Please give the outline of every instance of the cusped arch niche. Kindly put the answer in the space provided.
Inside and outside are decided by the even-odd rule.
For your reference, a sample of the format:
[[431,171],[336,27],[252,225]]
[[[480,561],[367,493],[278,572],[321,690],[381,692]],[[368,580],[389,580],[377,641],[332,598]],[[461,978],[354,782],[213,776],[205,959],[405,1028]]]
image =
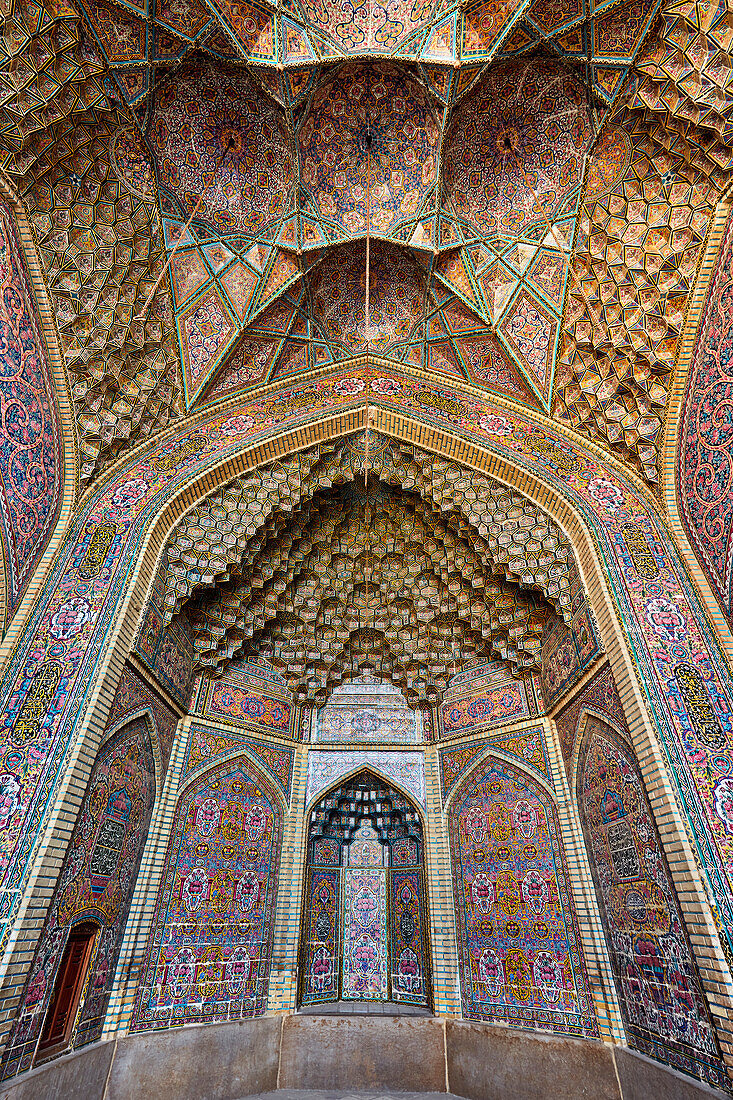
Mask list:
[[576,777],[576,792],[585,841],[609,950],[627,1039],[636,1050],[720,1087],[729,1087],[720,1064],[720,1055],[674,885],[633,748],[624,735],[594,715],[585,712],[580,723],[582,730]]
[[554,801],[548,790],[522,770],[490,755],[482,760],[458,786],[450,798],[448,817],[463,1016],[526,1028],[538,1028],[576,1036],[598,1037],[598,1028],[570,886],[570,880]]
[[338,1001],[368,1005],[390,1002],[430,1011],[433,1003],[429,938],[428,899],[425,875],[425,839],[422,813],[409,796],[372,768],[361,768],[319,795],[309,814],[299,962],[299,1002],[303,1010]]
[[284,810],[281,793],[246,755],[227,759],[191,781],[178,798],[133,1015],[132,1030],[143,1031],[180,1024],[235,1020],[262,1014],[267,1004]]

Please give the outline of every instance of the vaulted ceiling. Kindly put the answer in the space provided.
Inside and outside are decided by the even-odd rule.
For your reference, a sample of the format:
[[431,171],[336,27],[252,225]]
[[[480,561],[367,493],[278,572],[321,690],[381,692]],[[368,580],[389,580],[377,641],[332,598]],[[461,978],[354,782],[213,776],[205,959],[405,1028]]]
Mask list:
[[472,657],[503,658],[517,676],[539,670],[545,628],[570,621],[584,597],[570,545],[551,519],[534,504],[488,477],[465,472],[458,465],[370,432],[368,444],[363,432],[331,444],[322,444],[240,477],[201,501],[173,530],[165,550],[159,583],[167,620],[183,613],[191,623],[196,664],[215,676],[240,655],[264,657],[280,668],[299,702],[323,704],[338,684],[369,671],[398,685],[412,705],[439,701],[458,663]]
[[[4,26],[0,102],[0,164],[25,203],[50,293],[76,408],[84,480],[92,478],[129,445],[153,434],[187,412],[271,381],[367,355],[482,387],[552,415],[616,453],[654,484],[671,374],[708,224],[731,168],[731,21],[725,3],[591,0],[473,0],[467,3],[350,2],[150,0],[119,3],[15,0]],[[369,320],[365,317],[367,234],[370,239]]]

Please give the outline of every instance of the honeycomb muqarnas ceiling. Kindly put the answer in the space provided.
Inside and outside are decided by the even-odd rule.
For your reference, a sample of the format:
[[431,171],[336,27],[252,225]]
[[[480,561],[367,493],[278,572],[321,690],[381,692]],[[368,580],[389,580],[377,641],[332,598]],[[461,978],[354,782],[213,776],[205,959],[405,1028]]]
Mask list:
[[218,674],[229,661],[243,654],[262,656],[280,666],[298,700],[321,704],[337,685],[369,671],[398,685],[412,704],[437,701],[454,673],[455,660],[492,655],[508,661],[517,676],[540,667],[543,634],[547,625],[570,620],[573,605],[582,594],[570,546],[551,520],[528,500],[484,476],[468,473],[457,465],[370,433],[368,455],[363,433],[335,443],[324,444],[238,478],[203,501],[177,525],[168,543],[161,571],[167,619],[184,613],[192,623],[197,667]]
[[[191,407],[322,365],[371,354],[454,379],[462,378],[550,413],[612,449],[655,482],[659,439],[682,324],[712,209],[728,178],[731,161],[731,21],[725,3],[470,0],[466,3],[268,2],[176,0],[40,5],[12,0],[1,41],[5,53],[0,98],[0,160],[26,203],[54,305],[77,412],[84,478],[92,477],[126,446],[161,429]],[[365,316],[366,231],[371,238],[369,325]],[[155,285],[167,257],[171,270]]]

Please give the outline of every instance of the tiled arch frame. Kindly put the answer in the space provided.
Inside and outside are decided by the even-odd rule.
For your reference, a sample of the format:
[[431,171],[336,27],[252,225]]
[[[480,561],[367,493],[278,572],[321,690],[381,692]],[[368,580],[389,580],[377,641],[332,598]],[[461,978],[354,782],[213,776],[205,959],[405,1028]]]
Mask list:
[[[274,891],[275,902],[280,882],[280,866],[285,825],[288,815],[288,806],[282,790],[265,773],[253,754],[241,745],[190,773],[181,782],[186,737],[178,737],[173,751],[162,796],[156,803],[131,905],[124,943],[118,960],[112,999],[108,1013],[104,1037],[110,1032],[109,1021],[124,1018],[127,1028],[138,991],[138,981],[145,964],[148,946],[154,931],[159,906],[164,899],[164,876],[168,868],[170,840],[182,807],[188,807],[197,790],[204,788],[208,781],[238,767],[253,778],[265,793],[265,797],[279,816],[275,824],[275,834],[272,839],[273,857],[277,865],[274,888],[268,887],[268,895]],[[274,912],[274,901],[270,908]]]
[[442,824],[437,793],[437,763],[434,758],[432,773],[434,792],[431,798],[431,761],[426,758],[426,806],[422,805],[408,789],[370,762],[356,765],[306,802],[307,782],[307,753],[314,746],[301,744],[297,747],[289,817],[286,821],[281,866],[279,908],[276,930],[276,956],[281,962],[279,976],[271,984],[270,1011],[287,1011],[295,1008],[297,997],[296,975],[287,961],[295,962],[300,942],[307,849],[307,828],[313,808],[328,790],[337,789],[364,770],[372,771],[376,777],[402,794],[419,816],[423,830],[426,889],[429,902],[428,924],[434,999],[436,1012],[455,1010],[455,945],[452,930],[446,933],[445,926],[452,923],[452,909],[445,901],[449,877],[446,871],[446,853],[441,850]]
[[488,744],[486,750],[480,753],[451,789],[443,806],[443,821],[447,844],[451,809],[455,802],[475,781],[477,775],[493,762],[514,769],[542,791],[554,811],[557,827],[557,837],[569,869],[568,883],[571,902],[578,924],[579,936],[593,1000],[600,1038],[613,1042],[625,1042],[625,1034],[618,999],[614,985],[606,939],[602,926],[580,822],[570,790],[563,782],[564,777],[559,750],[553,768],[554,784],[530,765],[518,765],[517,759]]
[[186,748],[192,719],[185,718],[180,722],[162,789],[156,802],[133,896],[125,935],[117,965],[117,970],[103,1035],[105,1039],[128,1029],[136,999],[138,982],[153,924],[165,864],[168,845],[178,806],[189,791],[203,784],[209,775],[239,762],[258,778],[272,803],[278,806],[281,817],[278,893],[283,876],[283,854],[287,846],[287,833],[291,814],[283,791],[265,773],[260,763],[246,746],[239,745],[185,775]]
[[[438,951],[440,939],[437,926],[445,908],[439,893],[437,876],[430,874],[434,860],[433,841],[427,806],[422,805],[408,789],[370,762],[357,765],[320,790],[302,807],[294,803],[290,811],[301,820],[301,847],[296,884],[281,876],[281,891],[289,890],[297,894],[298,920],[280,931],[289,952],[300,960],[300,946],[306,907],[304,892],[307,863],[308,828],[312,814],[317,804],[330,793],[336,792],[357,776],[366,772],[404,797],[413,811],[418,815],[423,835],[422,879],[428,911],[426,918],[430,980],[433,985],[436,978],[440,979],[442,967]],[[293,997],[289,1005],[295,1007],[296,1002]]]
[[[479,749],[466,768],[452,784],[444,797],[444,809],[447,813],[458,791],[462,788],[465,779],[486,762],[487,758],[491,757],[516,767],[518,758],[507,753],[487,739],[483,748]],[[547,793],[554,802],[558,803],[558,796],[547,776],[533,764],[525,760],[521,767],[528,777],[539,784]]]
[[[23,1012],[17,1017],[1,1062],[0,1075],[8,1078],[33,1065],[66,940],[74,925],[89,919],[99,927],[69,1041],[72,1048],[99,1038],[114,985],[113,969],[121,952],[126,925],[157,794],[158,767],[155,758],[156,722],[149,708],[138,708],[107,729],[92,771],[92,781],[83,795],[84,815],[76,823],[43,928],[39,932],[35,958],[24,993]],[[125,823],[122,837],[117,833],[116,865],[108,876],[94,884],[94,854],[103,835],[104,820],[110,816],[110,802],[97,793],[106,788],[108,796],[122,788],[128,811],[119,816],[113,809],[118,824]],[[136,759],[131,763],[130,748],[137,747]],[[125,775],[117,772],[124,759]]]
[[[34,757],[26,779],[27,813],[8,834],[5,863],[5,960],[17,964],[3,991],[11,1005],[16,984],[22,987],[29,950],[19,945],[40,915],[30,901],[37,883],[51,880],[90,767],[160,549],[175,521],[204,494],[245,470],[329,437],[356,431],[369,420],[375,429],[482,471],[518,489],[548,511],[573,541],[609,656],[660,829],[719,1026],[720,1045],[733,1062],[730,1031],[731,979],[722,938],[733,930],[733,901],[725,877],[733,865],[733,847],[699,794],[701,779],[694,760],[683,759],[686,714],[668,704],[670,648],[685,648],[688,639],[727,715],[732,712],[727,690],[729,676],[718,638],[651,495],[634,477],[595,447],[549,421],[467,387],[437,389],[430,377],[376,361],[358,360],[289,385],[265,387],[244,406],[240,399],[203,412],[116,464],[104,482],[87,493],[54,564],[43,600],[36,605],[6,665],[0,700],[10,731],[23,716],[21,709],[39,671],[52,660],[58,660],[61,678],[48,694],[47,751]],[[674,595],[679,618],[659,633],[644,611],[644,595],[623,542],[622,527],[632,521],[652,536],[663,558],[660,571],[666,590]],[[99,584],[79,592],[77,568],[96,525],[113,515],[122,536],[107,558]],[[74,593],[90,605],[69,653],[54,658],[54,617]],[[673,786],[671,762],[684,771],[685,785]]]
[[143,718],[148,726],[155,773],[155,797],[157,801],[160,797],[165,776],[165,767],[161,753],[160,739],[155,715],[150,705],[143,705],[123,715],[105,730],[104,737],[100,746],[101,747],[124,726],[134,719]]
[[[451,852],[453,900],[456,910],[457,950],[460,962],[464,963],[470,945],[462,940],[464,930],[458,914],[464,883],[457,861],[457,816],[461,805],[486,774],[496,773],[514,781],[540,804],[544,813],[548,845],[537,857],[546,872],[551,868],[558,895],[556,903],[567,929],[565,943],[569,956],[577,949],[578,958],[572,969],[576,991],[579,995],[579,1018],[583,1020],[584,1034],[617,1042],[625,1040],[615,993],[606,976],[607,952],[603,934],[598,934],[597,913],[589,886],[590,878],[588,866],[583,866],[584,852],[564,799],[558,798],[550,782],[501,752],[491,749],[467,769],[450,793],[444,809],[446,826]],[[562,1032],[566,1028],[561,1019],[551,1022],[552,1012],[540,1011],[539,1016],[548,1018],[538,1026]],[[464,974],[461,984],[463,1009],[470,999]],[[479,848],[489,843],[490,828],[484,841],[475,845]],[[521,860],[521,840],[513,855]],[[513,1024],[499,1013],[498,1022]],[[497,886],[496,904],[500,905]],[[519,1027],[532,1025],[517,1023]]]
[[719,606],[708,577],[693,549],[681,517],[679,497],[682,487],[678,482],[678,452],[684,441],[680,430],[700,327],[712,282],[724,249],[726,233],[733,210],[733,184],[729,184],[716,207],[708,229],[705,250],[700,262],[680,341],[672,384],[670,388],[660,465],[660,482],[670,526],[682,556],[704,599],[729,660],[733,661],[733,638],[729,621]]

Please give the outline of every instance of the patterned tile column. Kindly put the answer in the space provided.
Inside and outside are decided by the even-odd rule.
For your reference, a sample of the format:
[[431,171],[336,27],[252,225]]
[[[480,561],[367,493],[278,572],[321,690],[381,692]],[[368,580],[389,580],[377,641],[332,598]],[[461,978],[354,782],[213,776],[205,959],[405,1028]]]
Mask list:
[[296,1008],[300,924],[305,858],[306,824],[306,791],[308,768],[308,748],[300,745],[296,751],[293,767],[290,813],[285,822],[276,911],[272,969],[270,977],[268,1012],[291,1011]]
[[461,1008],[455,926],[452,878],[447,823],[441,804],[440,775],[437,745],[430,745],[425,752],[426,816],[426,869],[430,914],[430,932],[432,951],[434,1006],[437,1015],[461,1016]]

